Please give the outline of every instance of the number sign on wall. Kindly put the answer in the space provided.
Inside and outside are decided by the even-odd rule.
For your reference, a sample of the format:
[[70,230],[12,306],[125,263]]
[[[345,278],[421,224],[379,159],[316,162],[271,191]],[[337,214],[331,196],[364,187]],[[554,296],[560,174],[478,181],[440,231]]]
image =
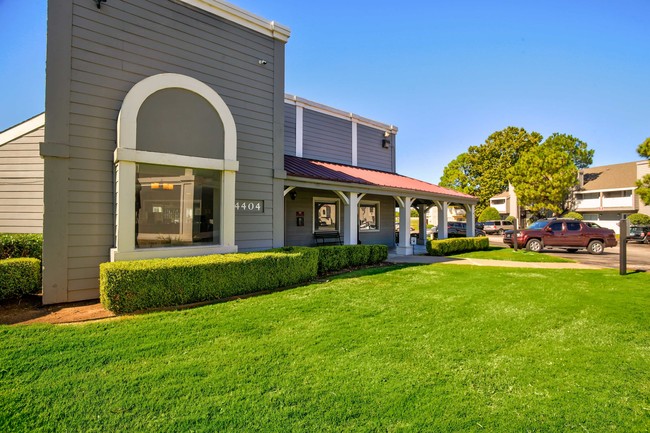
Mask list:
[[264,213],[264,204],[263,200],[236,200],[235,207],[236,213],[240,214],[247,213],[245,214],[256,213]]

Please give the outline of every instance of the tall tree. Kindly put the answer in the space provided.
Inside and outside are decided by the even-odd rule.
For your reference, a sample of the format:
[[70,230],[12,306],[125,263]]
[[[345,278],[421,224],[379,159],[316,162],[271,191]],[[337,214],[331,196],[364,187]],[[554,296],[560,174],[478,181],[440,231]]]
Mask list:
[[467,153],[462,153],[455,159],[450,162],[444,169],[440,182],[440,186],[448,188],[468,194],[474,195],[476,192],[476,181],[473,177],[469,164]]
[[[636,192],[642,200],[646,205],[650,205],[650,174],[647,174],[641,179],[636,182],[637,187]],[[637,151],[639,155],[646,158],[650,160],[650,137],[648,137],[638,146]]]
[[560,147],[545,143],[525,153],[509,171],[510,180],[514,187],[520,204],[528,210],[542,216],[549,212],[560,215],[565,209],[565,204],[568,195],[577,182],[577,176],[578,170],[571,155]]
[[567,134],[554,133],[544,141],[544,145],[554,147],[558,150],[567,154],[577,168],[581,169],[589,167],[593,162],[594,149],[589,150],[586,143]]
[[540,142],[543,137],[537,132],[528,133],[524,128],[508,127],[490,135],[483,144],[476,146],[471,146],[468,151],[460,155],[445,168],[440,185],[477,196],[479,200],[476,211],[480,213],[484,208],[489,207],[489,199],[493,196],[502,192],[508,187],[508,179],[506,173],[527,150]]

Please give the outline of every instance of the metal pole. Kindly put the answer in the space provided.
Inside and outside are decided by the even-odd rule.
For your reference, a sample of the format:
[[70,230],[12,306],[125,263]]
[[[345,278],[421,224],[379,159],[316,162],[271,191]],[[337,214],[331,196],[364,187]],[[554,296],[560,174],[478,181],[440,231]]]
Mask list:
[[626,275],[627,265],[627,258],[626,249],[627,243],[628,225],[626,219],[621,219],[619,223],[620,229],[620,252],[619,256],[620,260],[620,275]]
[[518,218],[513,221],[513,234],[512,232],[513,239],[513,243],[514,251],[517,251],[518,247],[517,234]]

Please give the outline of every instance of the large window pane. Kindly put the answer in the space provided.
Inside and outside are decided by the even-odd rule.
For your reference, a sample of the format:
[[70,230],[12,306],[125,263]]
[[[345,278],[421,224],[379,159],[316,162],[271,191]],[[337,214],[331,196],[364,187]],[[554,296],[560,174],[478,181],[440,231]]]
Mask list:
[[378,204],[374,203],[370,204],[362,203],[359,207],[359,231],[374,231],[379,230],[378,217],[379,214],[378,209]]
[[138,164],[136,182],[136,248],[142,248],[184,246],[199,244],[219,244],[220,188],[220,172],[208,170],[142,164]]
[[314,217],[315,224],[314,231],[334,231],[338,230],[338,207],[336,201],[316,201],[315,204],[315,219]]

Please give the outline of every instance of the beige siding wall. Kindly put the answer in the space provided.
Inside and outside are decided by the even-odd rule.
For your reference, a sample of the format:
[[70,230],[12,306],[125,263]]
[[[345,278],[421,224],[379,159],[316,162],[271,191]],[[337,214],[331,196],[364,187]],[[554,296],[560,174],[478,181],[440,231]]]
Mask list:
[[34,131],[0,146],[0,233],[42,233],[43,221],[43,162],[39,153],[39,143],[43,141],[44,133],[44,128],[42,127]]

